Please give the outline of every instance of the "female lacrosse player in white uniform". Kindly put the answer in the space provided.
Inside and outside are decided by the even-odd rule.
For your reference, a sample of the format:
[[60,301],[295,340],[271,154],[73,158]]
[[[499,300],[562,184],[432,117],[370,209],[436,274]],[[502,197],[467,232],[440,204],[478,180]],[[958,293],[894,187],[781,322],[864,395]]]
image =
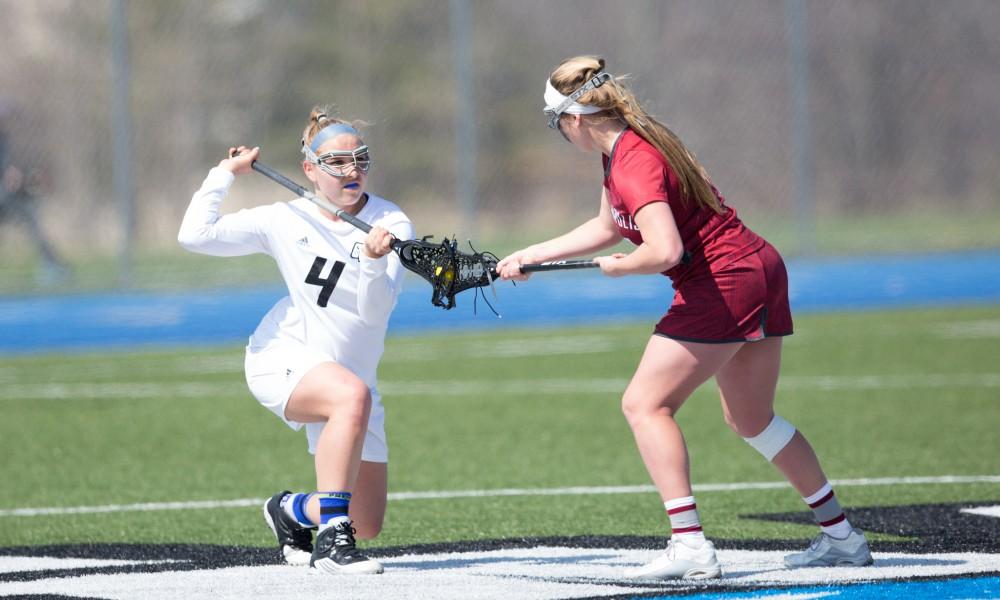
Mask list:
[[[318,108],[313,110],[302,141],[304,175],[313,183],[317,195],[374,227],[368,235],[304,198],[253,208],[221,216],[218,209],[236,175],[249,173],[260,148],[230,148],[230,157],[211,170],[188,207],[177,239],[187,250],[217,256],[236,256],[262,252],[274,257],[289,293],[275,304],[250,338],[246,351],[245,371],[250,390],[261,403],[294,429],[305,427],[310,453],[314,454],[318,490],[311,493],[278,492],[265,503],[264,514],[286,561],[329,572],[380,573],[383,566],[357,551],[354,537],[373,538],[381,529],[387,496],[387,451],[383,409],[376,387],[376,367],[382,354],[389,316],[397,301],[404,272],[390,245],[393,239],[413,239],[413,224],[395,204],[366,192],[369,152],[355,128]],[[315,549],[312,543],[312,528],[318,528]]]

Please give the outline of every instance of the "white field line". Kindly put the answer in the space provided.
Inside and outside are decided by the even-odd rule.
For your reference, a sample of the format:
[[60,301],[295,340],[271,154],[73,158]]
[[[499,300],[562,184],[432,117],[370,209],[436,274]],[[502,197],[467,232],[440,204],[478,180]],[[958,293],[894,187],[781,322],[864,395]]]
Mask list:
[[[265,498],[209,501],[163,502],[93,506],[1,509],[0,517],[22,517],[175,510],[186,510],[255,507],[264,505]],[[431,491],[417,492],[397,492],[388,494],[389,501],[398,501],[516,496],[545,496],[653,493],[656,489],[651,485],[626,486],[541,488],[517,488],[482,490]],[[946,484],[1000,483],[1000,475],[984,475],[980,476],[943,476],[866,478],[831,480],[831,485],[845,487]],[[695,492],[722,492],[785,488],[790,486],[784,481],[733,483],[696,484],[692,487]]]
[[970,508],[961,509],[960,512],[968,514],[1000,518],[1000,505],[993,506]]
[[[154,398],[200,398],[234,394],[243,395],[248,393],[243,383],[205,382],[72,382],[16,383],[10,382],[0,388],[0,400],[74,400],[95,399],[140,400]],[[384,381],[378,386],[384,397],[433,396],[527,395],[548,394],[621,394],[629,381],[624,378],[546,378],[507,381],[465,380]],[[783,376],[779,381],[779,393],[799,391],[902,390],[924,388],[1000,388],[1000,373],[966,373],[956,374]]]

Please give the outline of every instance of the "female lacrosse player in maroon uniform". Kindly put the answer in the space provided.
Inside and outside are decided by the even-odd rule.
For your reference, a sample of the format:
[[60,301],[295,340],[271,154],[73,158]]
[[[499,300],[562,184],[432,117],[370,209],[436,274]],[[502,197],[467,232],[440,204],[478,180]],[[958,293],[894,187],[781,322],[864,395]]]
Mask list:
[[659,273],[671,278],[675,292],[672,304],[657,324],[622,399],[622,407],[646,467],[663,500],[673,532],[665,553],[648,564],[627,570],[625,576],[639,578],[711,578],[721,573],[712,543],[705,538],[692,492],[686,444],[674,416],[691,393],[713,375],[717,379],[726,423],[783,473],[816,514],[822,531],[806,551],[785,557],[787,566],[865,565],[873,562],[864,535],[848,523],[807,439],[773,411],[783,336],[792,334],[785,267],[776,249],[746,227],[712,185],[703,167],[674,133],[646,113],[624,84],[605,71],[603,58],[581,56],[565,60],[546,81],[545,103],[549,124],[579,149],[603,153],[604,181],[598,215],[563,235],[518,251],[500,261],[497,270],[504,279],[524,280],[520,265],[582,256],[614,245],[625,237],[637,246],[633,252],[594,258],[606,276]]

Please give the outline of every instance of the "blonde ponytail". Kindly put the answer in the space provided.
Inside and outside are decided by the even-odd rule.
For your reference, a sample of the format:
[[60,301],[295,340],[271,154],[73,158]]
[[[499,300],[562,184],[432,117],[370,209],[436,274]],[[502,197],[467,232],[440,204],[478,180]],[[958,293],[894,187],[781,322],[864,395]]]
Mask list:
[[[657,149],[668,163],[678,178],[682,200],[709,208],[718,213],[723,212],[720,202],[712,188],[707,172],[694,155],[674,132],[651,116],[643,109],[632,92],[618,77],[611,80],[613,85],[603,85],[581,96],[577,102],[602,108],[602,112],[583,117],[589,119],[615,118],[622,121],[637,134]],[[605,69],[605,62],[603,58],[592,56],[577,56],[563,61],[553,72],[550,79],[554,88],[565,95],[570,94],[588,80]]]

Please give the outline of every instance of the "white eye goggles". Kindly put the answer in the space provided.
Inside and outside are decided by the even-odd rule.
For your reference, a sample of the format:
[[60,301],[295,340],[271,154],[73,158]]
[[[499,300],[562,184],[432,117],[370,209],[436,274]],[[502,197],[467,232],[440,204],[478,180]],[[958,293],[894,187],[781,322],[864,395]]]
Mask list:
[[565,96],[553,87],[550,80],[546,80],[546,89],[544,97],[546,105],[543,111],[548,120],[548,126],[553,129],[559,129],[559,119],[562,114],[593,114],[605,110],[599,107],[581,104],[577,101],[581,96],[611,80],[612,76],[608,73],[601,71],[568,96]]
[[330,175],[339,178],[348,176],[352,171],[367,173],[371,168],[371,160],[368,145],[362,145],[352,150],[341,150],[327,152],[318,156],[315,151],[326,141],[341,134],[346,133],[359,137],[357,131],[349,125],[342,123],[336,123],[322,129],[314,138],[311,144],[303,140],[301,150],[308,161],[318,166],[321,170]]

